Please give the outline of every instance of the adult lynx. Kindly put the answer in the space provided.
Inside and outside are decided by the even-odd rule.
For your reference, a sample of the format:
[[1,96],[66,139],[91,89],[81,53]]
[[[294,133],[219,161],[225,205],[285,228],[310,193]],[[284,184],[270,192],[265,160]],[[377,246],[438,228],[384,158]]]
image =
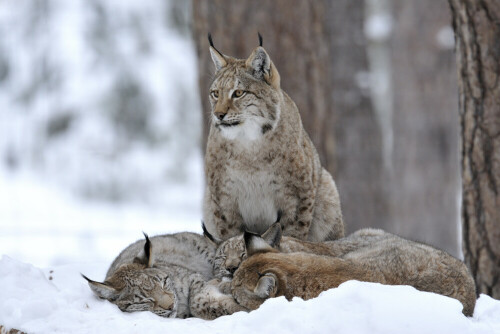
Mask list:
[[207,145],[205,161],[206,183],[203,213],[206,226],[210,233],[223,241],[248,230],[261,234],[276,221],[280,211],[284,233],[302,240],[317,241],[337,239],[345,235],[338,192],[330,174],[321,166],[317,152],[302,125],[298,109],[293,101],[280,87],[280,76],[269,56],[262,46],[257,47],[247,59],[237,59],[221,54],[214,46],[209,35],[211,55],[216,67],[216,74],[210,88],[210,101],[212,109],[211,125]]
[[231,295],[221,293],[219,289],[220,281],[212,279],[212,261],[215,250],[215,245],[204,237],[194,233],[185,232],[168,235],[162,235],[137,241],[124,249],[111,265],[103,283],[93,281],[84,276],[93,292],[99,297],[115,304],[124,312],[149,311],[161,316],[184,318],[192,316],[208,319],[213,319],[219,316],[246,310],[235,302]]
[[[476,300],[475,284],[465,264],[442,251],[380,231],[380,238],[370,233],[370,238],[374,237],[372,245],[347,252],[342,258],[317,255],[303,252],[289,253],[280,253],[261,237],[245,232],[244,238],[248,257],[235,272],[231,285],[232,294],[240,305],[252,310],[258,307],[269,297],[284,296],[288,299],[297,296],[306,299],[317,297],[322,291],[336,287],[347,280],[355,280],[394,285],[410,285],[421,291],[433,292],[457,299],[463,304],[463,313],[468,316],[472,316]],[[276,229],[277,236],[270,239],[275,241],[280,239],[280,230]]]

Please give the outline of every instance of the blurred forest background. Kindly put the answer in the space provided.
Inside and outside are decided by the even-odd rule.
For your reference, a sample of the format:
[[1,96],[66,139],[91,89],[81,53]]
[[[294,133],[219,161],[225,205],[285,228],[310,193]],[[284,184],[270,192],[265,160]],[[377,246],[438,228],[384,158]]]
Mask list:
[[153,1],[44,0],[20,1],[0,1],[0,254],[9,254],[40,265],[63,263],[74,260],[111,260],[125,245],[141,237],[141,230],[151,234],[179,230],[200,230],[202,188],[202,154],[208,126],[207,90],[214,69],[208,52],[207,31],[212,33],[216,47],[226,54],[245,59],[257,44],[257,31],[264,36],[264,45],[281,74],[283,88],[299,106],[304,124],[339,189],[345,221],[349,232],[369,225],[437,246],[460,257],[459,206],[460,200],[458,91],[450,8],[446,1],[421,0],[253,1]]

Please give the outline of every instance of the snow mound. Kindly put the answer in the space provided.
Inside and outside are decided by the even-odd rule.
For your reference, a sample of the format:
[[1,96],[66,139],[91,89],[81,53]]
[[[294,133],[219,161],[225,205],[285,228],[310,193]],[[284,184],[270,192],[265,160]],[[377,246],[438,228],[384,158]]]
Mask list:
[[457,300],[431,293],[421,292],[407,286],[386,286],[379,284],[351,281],[323,293],[319,297],[307,301],[297,298],[290,302],[283,297],[268,300],[258,310],[248,313],[241,312],[211,321],[196,319],[165,319],[148,312],[124,313],[111,303],[95,298],[80,275],[80,271],[95,279],[102,279],[107,268],[107,263],[89,264],[75,264],[42,269],[3,256],[0,262],[0,323],[8,328],[16,328],[31,333],[51,333],[55,332],[74,333],[132,333],[153,332],[186,333],[368,333],[500,333],[500,302],[485,295],[479,297],[474,317],[468,318],[461,313],[462,306]]

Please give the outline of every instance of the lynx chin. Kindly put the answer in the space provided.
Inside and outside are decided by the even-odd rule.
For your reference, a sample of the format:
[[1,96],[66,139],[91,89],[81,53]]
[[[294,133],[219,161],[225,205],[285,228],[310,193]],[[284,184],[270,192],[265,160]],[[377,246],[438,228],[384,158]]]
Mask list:
[[206,228],[215,237],[223,241],[247,230],[261,234],[280,217],[285,234],[303,240],[316,241],[333,240],[343,237],[344,231],[339,195],[331,175],[321,166],[317,151],[303,127],[297,106],[280,87],[280,74],[262,45],[254,49],[248,59],[238,59],[224,55],[215,48],[209,35],[211,56],[216,70],[209,94],[211,106],[211,123],[205,159],[206,183],[203,212]]

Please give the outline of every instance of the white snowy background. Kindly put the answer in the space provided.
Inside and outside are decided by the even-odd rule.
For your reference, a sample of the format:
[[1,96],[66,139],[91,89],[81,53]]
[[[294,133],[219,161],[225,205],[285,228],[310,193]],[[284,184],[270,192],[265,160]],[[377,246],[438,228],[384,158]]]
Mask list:
[[6,1],[0,1],[0,324],[32,333],[131,333],[154,332],[185,333],[215,332],[256,333],[403,333],[500,333],[500,302],[483,295],[479,298],[474,318],[465,318],[456,300],[433,294],[419,292],[409,287],[391,287],[350,281],[310,301],[277,299],[268,301],[258,311],[219,318],[215,321],[164,319],[149,313],[122,314],[113,304],[95,299],[80,273],[100,281],[114,257],[126,246],[141,237],[143,231],[152,235],[186,230],[200,232],[201,206],[203,183],[202,160],[200,147],[201,115],[198,93],[195,53],[189,30],[189,1],[56,0]]

